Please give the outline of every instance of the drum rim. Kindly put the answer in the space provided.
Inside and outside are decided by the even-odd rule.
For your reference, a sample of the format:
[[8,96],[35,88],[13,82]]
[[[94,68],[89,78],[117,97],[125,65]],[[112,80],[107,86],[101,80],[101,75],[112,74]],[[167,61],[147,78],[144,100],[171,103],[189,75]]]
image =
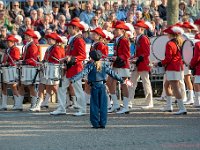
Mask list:
[[160,61],[162,60],[158,58],[155,54],[153,46],[155,42],[158,38],[168,36],[166,35],[160,35],[159,37],[158,35],[152,43],[151,47],[153,56],[158,60]]
[[187,64],[189,63],[186,63],[185,58],[183,54],[184,50],[183,47],[184,49],[184,45],[186,42],[190,42],[193,48],[192,47],[193,55],[192,55],[194,58],[194,48],[195,44],[191,41],[193,40],[187,39],[183,42],[181,49],[181,51],[182,59],[185,65],[187,66],[191,63]]

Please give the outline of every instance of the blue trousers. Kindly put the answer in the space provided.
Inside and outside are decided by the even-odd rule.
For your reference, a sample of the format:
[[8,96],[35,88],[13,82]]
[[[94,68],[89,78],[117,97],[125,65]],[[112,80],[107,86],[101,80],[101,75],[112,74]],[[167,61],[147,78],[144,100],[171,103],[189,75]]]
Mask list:
[[92,125],[97,128],[100,127],[105,127],[105,126],[107,122],[107,103],[106,86],[103,84],[94,84],[96,85],[92,85],[91,90],[90,107],[90,120]]

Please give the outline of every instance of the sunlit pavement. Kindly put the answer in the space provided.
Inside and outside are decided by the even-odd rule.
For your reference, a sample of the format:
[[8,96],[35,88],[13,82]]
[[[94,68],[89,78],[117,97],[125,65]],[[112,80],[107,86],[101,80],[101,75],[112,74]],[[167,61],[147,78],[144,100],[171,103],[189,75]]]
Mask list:
[[[56,105],[51,103],[50,110],[43,110],[38,113],[32,113],[28,111],[29,104],[25,105],[25,111],[21,112],[15,112],[11,110],[0,112],[0,150],[138,150],[162,150],[177,149],[200,150],[200,110],[192,108],[191,106],[187,106],[188,111],[188,115],[176,116],[172,115],[172,113],[164,113],[159,111],[164,102],[154,100],[155,104],[155,108],[148,110],[143,110],[139,107],[145,102],[144,99],[136,99],[133,104],[133,108],[129,114],[123,115],[118,115],[114,113],[108,115],[108,123],[105,129],[92,129],[89,120],[89,114],[79,117],[75,117],[72,115],[76,110],[67,110],[67,115],[61,116],[50,116],[49,112],[55,109]],[[175,111],[178,109],[174,106]]]

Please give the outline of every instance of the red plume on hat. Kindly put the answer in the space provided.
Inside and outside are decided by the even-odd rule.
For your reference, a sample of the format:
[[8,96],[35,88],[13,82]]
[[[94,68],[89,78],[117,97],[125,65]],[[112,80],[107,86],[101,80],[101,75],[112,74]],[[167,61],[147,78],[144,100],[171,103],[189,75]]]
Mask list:
[[80,23],[80,19],[76,18],[72,19],[69,23],[65,24],[67,26],[75,26],[79,28],[80,30],[84,30],[85,29],[83,25]]
[[35,35],[34,30],[30,29],[28,29],[23,33],[33,38],[37,39],[38,38],[36,34]]
[[94,32],[100,35],[101,37],[106,38],[106,36],[103,31],[100,27],[99,27],[95,28],[95,29],[90,31],[90,32]]

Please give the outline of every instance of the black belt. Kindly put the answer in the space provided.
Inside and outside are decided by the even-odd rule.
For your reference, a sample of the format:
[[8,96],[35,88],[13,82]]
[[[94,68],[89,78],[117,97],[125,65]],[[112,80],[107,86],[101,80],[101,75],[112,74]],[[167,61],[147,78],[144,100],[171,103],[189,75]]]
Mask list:
[[100,81],[96,81],[88,82],[89,85],[92,85],[97,83],[98,84],[105,84],[107,82],[104,80]]

